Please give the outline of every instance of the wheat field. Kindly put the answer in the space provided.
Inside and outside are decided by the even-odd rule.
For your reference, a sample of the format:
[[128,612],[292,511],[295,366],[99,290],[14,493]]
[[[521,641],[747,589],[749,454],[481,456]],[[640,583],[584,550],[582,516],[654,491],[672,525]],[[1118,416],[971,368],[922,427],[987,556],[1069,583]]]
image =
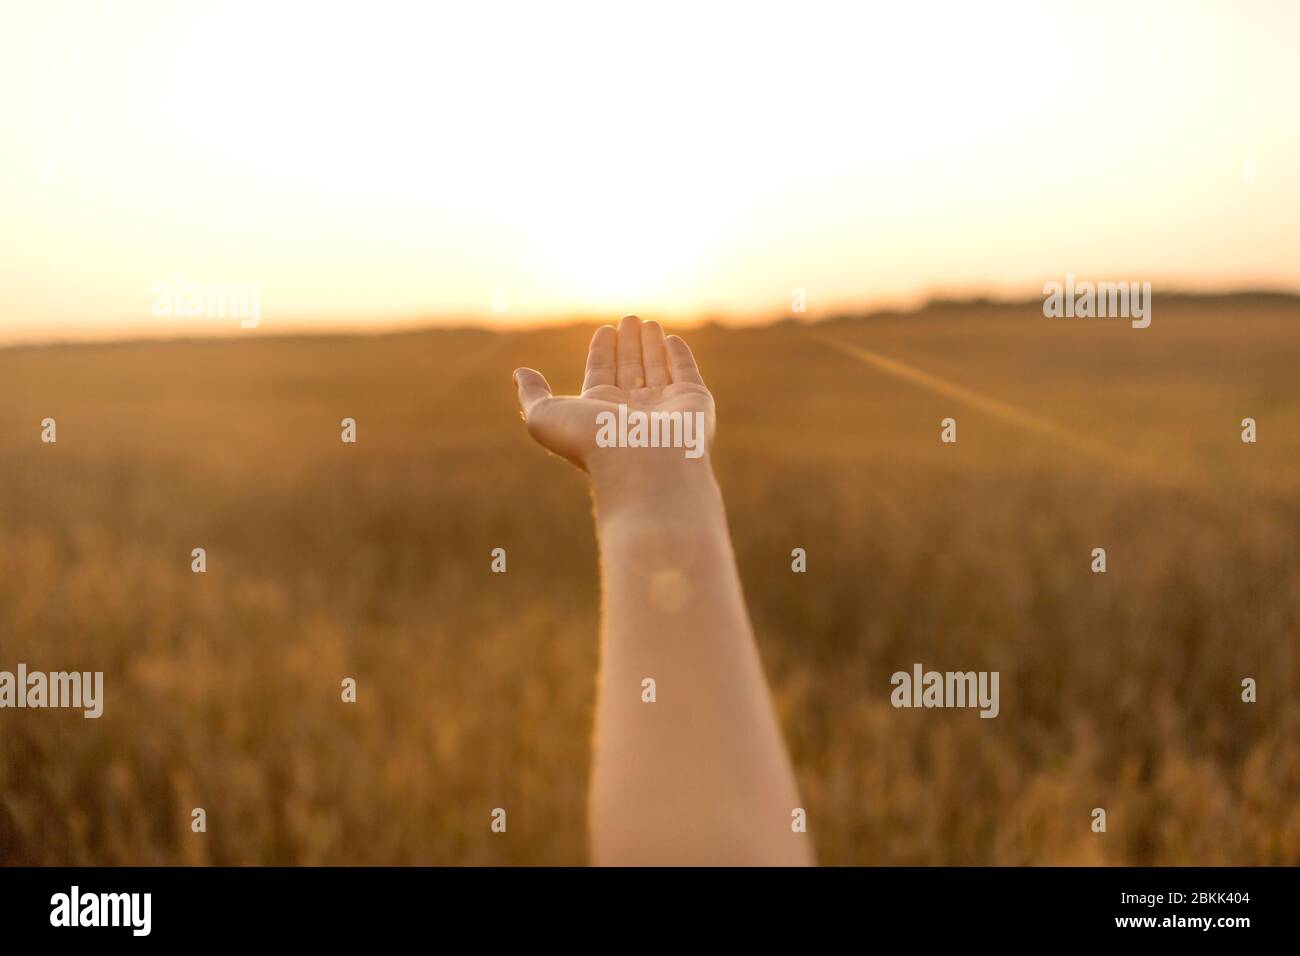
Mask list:
[[[714,457],[761,652],[823,864],[1300,864],[1300,554],[1300,300],[1283,297],[1159,298],[1149,330],[1118,321],[1045,320],[1038,305],[936,303],[922,312],[758,327],[683,329],[717,398],[720,431]],[[542,369],[558,392],[577,389],[590,325],[520,331],[434,330],[374,336],[272,337],[261,330],[230,339],[0,349],[0,666],[105,672],[105,712],[97,721],[69,711],[0,710],[0,864],[579,864],[586,861],[585,804],[598,648],[597,556],[584,477],[533,445],[519,419],[510,373],[519,364]],[[916,662],[942,670],[990,669],[1001,673],[1001,715],[891,708],[889,675]],[[489,831],[492,808],[508,809],[508,833]],[[957,419],[957,444],[939,442],[942,418]],[[1092,548],[1107,548],[1107,574],[1090,572]],[[1245,416],[1258,420],[1258,444],[1239,440]],[[507,550],[508,573],[489,572],[491,550]],[[340,442],[342,418],[357,419],[357,444]],[[40,443],[44,417],[57,419],[57,444]],[[190,572],[192,548],[207,549],[207,573]],[[357,679],[357,703],[340,701],[340,680]],[[790,572],[794,547],[807,549],[808,573]],[[1092,808],[1106,808],[1108,832],[1091,832]],[[1258,681],[1258,702],[1241,701],[1242,678]],[[206,809],[207,833],[190,832],[194,807]]]

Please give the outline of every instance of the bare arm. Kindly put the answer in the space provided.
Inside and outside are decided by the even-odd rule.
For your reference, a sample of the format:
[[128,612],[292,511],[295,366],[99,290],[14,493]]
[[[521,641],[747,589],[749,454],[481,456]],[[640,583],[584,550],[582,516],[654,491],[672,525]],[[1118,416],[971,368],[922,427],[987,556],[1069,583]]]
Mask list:
[[[523,368],[515,373],[529,429],[543,445],[588,470],[595,498],[604,594],[602,648],[590,816],[594,862],[601,864],[805,864],[813,862],[809,835],[791,831],[792,811],[801,804],[765,682],[734,561],[722,501],[706,449],[713,430],[713,403],[687,346],[676,337],[665,340],[659,325],[626,317],[617,331],[606,325],[594,337],[582,397],[554,399],[540,374]],[[598,447],[597,414],[618,407],[697,414],[705,427],[699,457],[687,457],[684,448]]]

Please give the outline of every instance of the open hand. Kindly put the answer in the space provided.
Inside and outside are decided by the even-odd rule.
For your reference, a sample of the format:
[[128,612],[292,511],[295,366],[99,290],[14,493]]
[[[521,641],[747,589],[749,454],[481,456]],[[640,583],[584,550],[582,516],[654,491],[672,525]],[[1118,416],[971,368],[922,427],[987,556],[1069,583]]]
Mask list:
[[643,322],[630,314],[621,320],[617,330],[608,324],[597,329],[590,346],[582,391],[579,396],[554,396],[543,374],[525,367],[514,371],[520,405],[530,434],[544,447],[589,472],[593,456],[619,450],[597,446],[597,417],[603,410],[617,414],[620,403],[628,406],[628,411],[702,412],[705,425],[705,448],[711,446],[715,428],[714,401],[703,381],[691,350],[679,336],[665,336],[662,327],[653,320]]

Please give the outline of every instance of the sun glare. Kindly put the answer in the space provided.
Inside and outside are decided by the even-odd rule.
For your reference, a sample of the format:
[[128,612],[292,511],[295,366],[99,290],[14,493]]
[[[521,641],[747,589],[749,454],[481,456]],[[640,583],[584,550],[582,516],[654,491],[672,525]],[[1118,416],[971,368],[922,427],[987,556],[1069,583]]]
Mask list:
[[[915,7],[815,3],[790,9],[668,3],[638,18],[605,4],[376,4],[346,9],[238,2],[205,8],[163,3],[54,3],[26,9],[0,40],[0,79],[10,120],[0,134],[1,253],[15,267],[0,276],[0,335],[159,330],[148,314],[149,289],[176,276],[261,286],[267,326],[422,319],[528,321],[602,310],[769,317],[787,310],[792,287],[808,289],[810,311],[907,299],[934,290],[1034,292],[1044,275],[1116,269],[1185,284],[1300,283],[1295,220],[1300,201],[1288,172],[1300,164],[1300,131],[1278,121],[1300,79],[1277,16],[1252,18],[1236,6],[1008,5],[946,13],[942,24]],[[504,315],[490,312],[498,291],[510,302]]]

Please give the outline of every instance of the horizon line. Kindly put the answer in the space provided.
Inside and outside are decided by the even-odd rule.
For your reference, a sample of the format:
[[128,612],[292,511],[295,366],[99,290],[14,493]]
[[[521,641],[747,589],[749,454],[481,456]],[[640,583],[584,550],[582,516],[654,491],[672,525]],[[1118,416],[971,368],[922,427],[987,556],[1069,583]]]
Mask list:
[[[281,331],[261,331],[259,337],[276,339],[373,338],[443,332],[523,333],[616,323],[621,316],[600,317],[577,311],[567,318],[534,316],[517,321],[503,321],[490,313],[474,316],[440,317],[427,314],[378,322],[342,319],[319,325],[320,320],[290,318]],[[844,307],[824,310],[814,319],[790,312],[774,315],[753,313],[749,318],[703,309],[692,318],[673,320],[673,325],[685,329],[716,328],[768,328],[788,322],[812,327],[830,323],[906,317],[920,317],[931,311],[978,308],[1024,308],[1043,304],[1040,296],[1002,296],[991,294],[953,296],[937,292],[912,305]],[[90,346],[115,346],[215,341],[222,342],[249,338],[254,329],[228,328],[207,328],[184,332],[127,332],[115,335],[112,328],[101,335],[81,329],[57,337],[4,340],[0,332],[0,351]],[[1221,291],[1201,291],[1180,287],[1158,294],[1161,299],[1208,302],[1241,299],[1272,300],[1300,305],[1300,291],[1274,287],[1248,287]]]

